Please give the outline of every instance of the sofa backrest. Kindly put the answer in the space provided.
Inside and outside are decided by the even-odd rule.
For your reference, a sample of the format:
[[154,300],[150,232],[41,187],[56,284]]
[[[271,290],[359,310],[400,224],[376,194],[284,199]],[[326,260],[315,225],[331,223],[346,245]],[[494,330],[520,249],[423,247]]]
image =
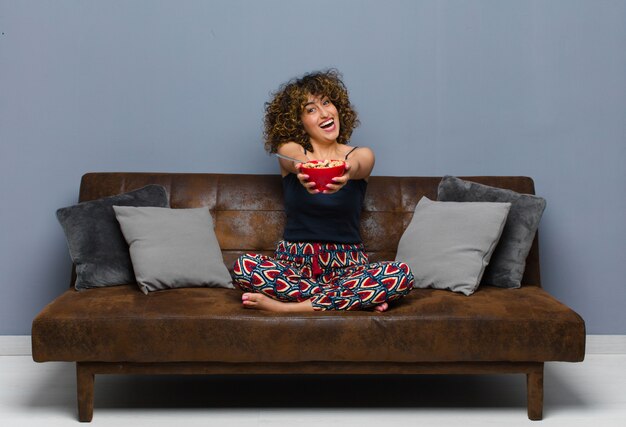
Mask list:
[[[234,260],[243,253],[250,252],[272,255],[277,241],[281,239],[285,218],[283,203],[281,177],[277,175],[214,174],[188,173],[105,173],[86,173],[81,180],[79,201],[88,201],[129,191],[151,184],[161,184],[169,191],[171,208],[185,208],[208,207],[214,220],[216,233],[226,266],[231,270]],[[395,177],[373,176],[369,181],[361,224],[361,234],[371,261],[394,260],[399,240],[412,217],[415,206],[422,196],[437,200],[437,188],[442,177]],[[534,183],[530,177],[482,177],[461,177],[461,178],[492,186],[510,189],[521,193],[534,194]],[[522,284],[540,286],[538,240],[537,235],[528,257]]]

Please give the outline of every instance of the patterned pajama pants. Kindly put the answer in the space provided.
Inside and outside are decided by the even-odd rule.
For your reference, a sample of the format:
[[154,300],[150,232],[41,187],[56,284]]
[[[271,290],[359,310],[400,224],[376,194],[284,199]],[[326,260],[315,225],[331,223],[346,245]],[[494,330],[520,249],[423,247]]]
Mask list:
[[256,254],[245,254],[238,258],[234,264],[235,284],[244,291],[261,293],[273,299],[285,302],[299,302],[310,299],[314,310],[355,310],[371,308],[384,302],[396,300],[409,293],[414,283],[414,277],[406,263],[385,261],[371,264],[361,244],[296,243],[281,241],[277,246],[274,258]]

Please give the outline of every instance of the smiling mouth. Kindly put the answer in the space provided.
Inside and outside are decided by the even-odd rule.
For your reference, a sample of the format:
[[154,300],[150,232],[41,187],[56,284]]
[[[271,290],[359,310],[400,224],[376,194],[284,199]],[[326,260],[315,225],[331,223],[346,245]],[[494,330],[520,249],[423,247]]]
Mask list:
[[320,128],[327,129],[334,125],[334,119],[330,119],[320,124]]

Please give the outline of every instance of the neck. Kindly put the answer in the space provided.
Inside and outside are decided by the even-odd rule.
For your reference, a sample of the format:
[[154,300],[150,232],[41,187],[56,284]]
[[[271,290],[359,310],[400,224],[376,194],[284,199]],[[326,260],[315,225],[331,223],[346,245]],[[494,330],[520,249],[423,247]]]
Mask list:
[[340,145],[336,141],[328,143],[319,143],[315,141],[311,140],[311,144],[313,148],[314,152],[312,153],[314,158],[318,160],[329,159],[339,159],[341,154]]

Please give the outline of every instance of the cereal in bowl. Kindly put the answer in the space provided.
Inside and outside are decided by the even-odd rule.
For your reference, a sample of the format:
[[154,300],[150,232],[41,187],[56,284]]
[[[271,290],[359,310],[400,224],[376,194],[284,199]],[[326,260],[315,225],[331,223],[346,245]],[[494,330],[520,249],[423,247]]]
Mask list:
[[302,168],[315,168],[319,169],[324,168],[329,168],[342,166],[345,162],[338,160],[331,160],[325,159],[327,160],[317,161],[312,161],[302,164]]

